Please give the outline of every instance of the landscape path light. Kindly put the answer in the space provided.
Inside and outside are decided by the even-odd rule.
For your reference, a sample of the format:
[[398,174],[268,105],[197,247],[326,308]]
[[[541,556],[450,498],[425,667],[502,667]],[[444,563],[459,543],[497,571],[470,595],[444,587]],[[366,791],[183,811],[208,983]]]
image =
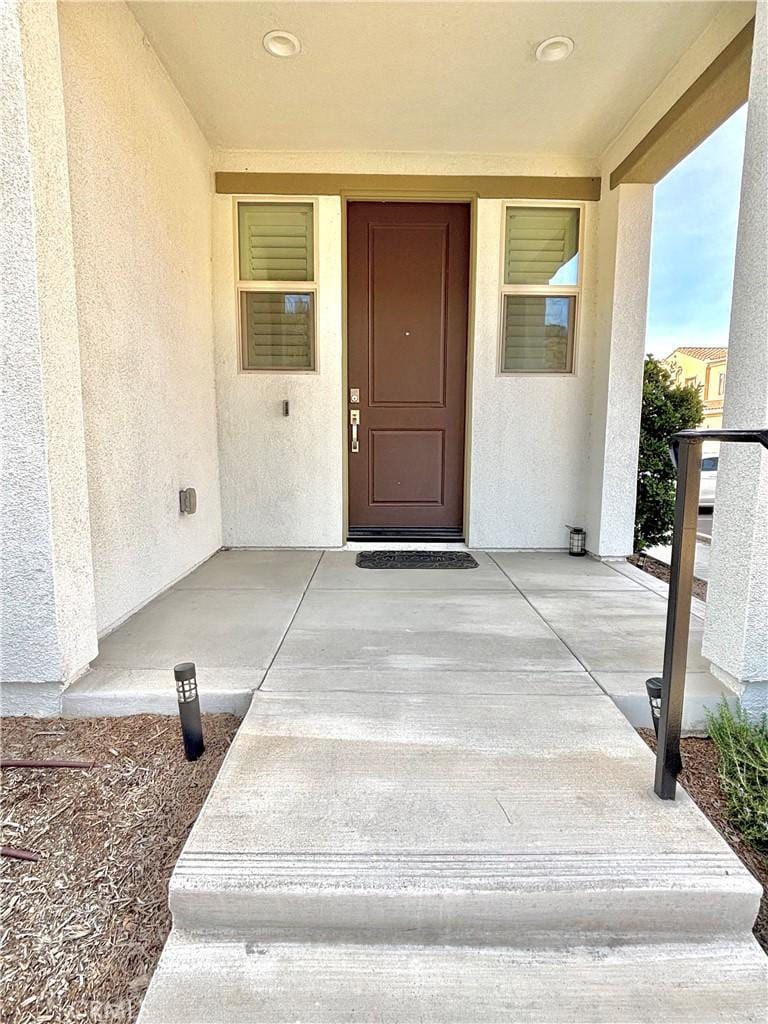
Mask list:
[[195,761],[203,754],[205,749],[204,744],[195,666],[194,662],[185,662],[175,665],[174,671],[181,727],[185,756],[188,761]]

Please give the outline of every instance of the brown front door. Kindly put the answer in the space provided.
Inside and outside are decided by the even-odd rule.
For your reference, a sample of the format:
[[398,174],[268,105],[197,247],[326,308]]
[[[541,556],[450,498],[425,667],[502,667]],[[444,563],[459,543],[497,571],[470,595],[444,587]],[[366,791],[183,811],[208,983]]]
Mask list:
[[[470,229],[470,207],[459,203],[352,202],[348,207],[348,347],[347,440],[349,451],[349,535],[383,532],[461,536],[462,527]],[[351,414],[359,412],[358,450],[354,450]]]

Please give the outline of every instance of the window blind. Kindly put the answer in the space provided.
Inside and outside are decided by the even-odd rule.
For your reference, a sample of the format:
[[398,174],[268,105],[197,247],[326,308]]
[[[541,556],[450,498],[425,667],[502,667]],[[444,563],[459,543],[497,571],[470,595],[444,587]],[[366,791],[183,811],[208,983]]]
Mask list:
[[283,293],[260,291],[241,292],[241,308],[244,369],[287,369],[310,370],[314,368],[314,295],[310,293]]
[[[579,228],[579,210],[574,208],[534,208],[508,207],[506,217],[504,268],[504,284],[534,285],[565,284],[576,284],[578,279],[577,259]],[[566,269],[553,281],[562,267]]]
[[312,281],[314,277],[313,254],[313,204],[265,203],[240,203],[239,208],[239,237],[240,279],[246,281]]
[[507,371],[553,371],[570,372],[572,368],[572,349],[575,306],[575,296],[550,297],[508,294],[504,296],[503,315],[503,339],[502,370]]

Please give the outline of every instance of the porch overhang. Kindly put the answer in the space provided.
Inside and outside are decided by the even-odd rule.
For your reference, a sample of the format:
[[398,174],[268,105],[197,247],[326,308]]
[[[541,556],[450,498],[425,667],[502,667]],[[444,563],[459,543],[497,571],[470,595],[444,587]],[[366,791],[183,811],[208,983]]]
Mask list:
[[[189,18],[190,4],[149,0],[129,6],[214,150],[216,171],[281,173],[281,182],[218,179],[218,191],[329,194],[360,188],[433,190],[432,174],[455,176],[454,187],[482,198],[590,199],[596,188],[595,180],[560,183],[560,179],[592,179],[613,172],[611,184],[655,181],[745,100],[753,27],[754,3],[669,2],[540,4],[513,0],[502,3],[334,3],[302,4],[195,3],[195,18]],[[300,51],[293,59],[274,59],[260,43],[275,27],[289,31],[300,40]],[[539,62],[536,49],[543,39],[565,35],[574,40],[573,54],[560,63]],[[409,175],[410,182],[347,181],[348,175]],[[303,173],[330,175],[313,183],[292,178]]]
[[660,119],[610,175],[610,189],[626,183],[656,184],[747,101],[755,24],[753,18]]

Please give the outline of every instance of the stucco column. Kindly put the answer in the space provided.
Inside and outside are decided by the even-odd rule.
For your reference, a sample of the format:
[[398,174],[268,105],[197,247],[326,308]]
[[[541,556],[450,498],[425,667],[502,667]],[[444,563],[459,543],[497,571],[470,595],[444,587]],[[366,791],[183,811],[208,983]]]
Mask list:
[[[737,684],[746,711],[757,716],[768,712],[768,454],[762,448],[721,445],[714,517],[708,595],[703,651],[716,674]],[[729,341],[728,370],[723,423],[730,428],[763,428],[768,424],[768,3],[758,2],[752,63]]]
[[641,184],[624,184],[610,191],[605,173],[602,198],[599,205],[597,334],[593,375],[592,424],[590,438],[590,471],[587,528],[587,547],[590,552],[604,558],[624,557],[632,552],[648,291],[653,199],[653,186]]
[[25,4],[5,3],[0,8],[0,49],[3,143],[0,170],[2,181],[2,419],[0,423],[2,442],[2,517],[0,671],[5,709],[38,714],[57,713],[61,688],[84,669],[97,651],[82,405],[74,265],[56,5],[45,1]]

